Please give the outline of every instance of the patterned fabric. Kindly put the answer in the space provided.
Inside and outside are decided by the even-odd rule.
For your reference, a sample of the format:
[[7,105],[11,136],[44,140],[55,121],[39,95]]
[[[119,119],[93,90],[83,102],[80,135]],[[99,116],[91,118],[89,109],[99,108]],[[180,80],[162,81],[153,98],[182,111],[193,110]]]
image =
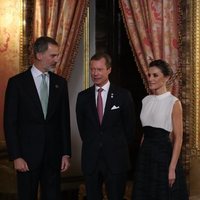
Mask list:
[[56,39],[60,46],[60,52],[61,60],[59,64],[58,62],[57,69],[57,74],[61,75],[66,78],[69,78],[72,67],[77,50],[78,45],[80,40],[80,36],[82,32],[82,28],[86,14],[88,4],[89,0],[36,0],[35,3],[34,31],[33,39],[35,40],[38,37],[45,35],[52,37]]
[[148,90],[147,81],[147,67],[149,62],[156,59],[163,59],[167,61],[172,67],[175,74],[173,78],[173,89],[172,93],[177,96],[179,89],[179,68],[178,45],[178,4],[176,0],[169,0],[165,1],[161,0],[120,0],[120,5],[130,43],[136,59],[138,66],[140,72],[144,81],[146,87]]

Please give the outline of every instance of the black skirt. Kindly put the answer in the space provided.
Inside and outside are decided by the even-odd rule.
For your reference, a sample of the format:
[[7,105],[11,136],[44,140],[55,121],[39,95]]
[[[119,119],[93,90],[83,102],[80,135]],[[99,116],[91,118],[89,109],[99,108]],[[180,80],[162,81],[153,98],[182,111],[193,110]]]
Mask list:
[[133,182],[134,182],[133,187],[133,192],[132,199],[135,200],[189,200],[188,196],[185,178],[183,170],[179,160],[176,169],[176,178],[175,182],[171,188],[169,187],[168,178],[168,170],[171,159],[172,153],[172,144],[169,138],[169,132],[163,129],[146,126],[147,127],[143,127],[144,135],[144,139],[139,152],[138,162],[136,166],[135,174]]

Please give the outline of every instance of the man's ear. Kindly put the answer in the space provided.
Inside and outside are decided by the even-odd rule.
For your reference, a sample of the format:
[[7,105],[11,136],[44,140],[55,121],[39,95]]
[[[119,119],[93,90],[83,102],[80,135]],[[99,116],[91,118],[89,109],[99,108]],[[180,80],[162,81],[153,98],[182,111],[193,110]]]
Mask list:
[[108,68],[109,74],[110,74],[112,70],[112,68],[110,67]]
[[36,58],[37,60],[41,60],[43,55],[41,52],[40,52],[36,54]]

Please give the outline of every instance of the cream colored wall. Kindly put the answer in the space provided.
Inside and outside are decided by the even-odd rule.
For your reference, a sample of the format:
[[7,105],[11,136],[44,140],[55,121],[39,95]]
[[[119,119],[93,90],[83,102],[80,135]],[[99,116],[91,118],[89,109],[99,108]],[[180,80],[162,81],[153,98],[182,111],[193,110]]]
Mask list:
[[76,120],[75,108],[76,100],[78,92],[79,92],[84,89],[83,85],[84,77],[83,54],[83,40],[82,38],[81,43],[79,48],[79,52],[76,58],[75,64],[72,71],[70,79],[68,82],[69,95],[70,101],[70,111],[71,125],[72,153],[71,165],[70,170],[66,173],[70,176],[80,176],[81,174],[80,162],[81,152],[81,142],[78,131]]

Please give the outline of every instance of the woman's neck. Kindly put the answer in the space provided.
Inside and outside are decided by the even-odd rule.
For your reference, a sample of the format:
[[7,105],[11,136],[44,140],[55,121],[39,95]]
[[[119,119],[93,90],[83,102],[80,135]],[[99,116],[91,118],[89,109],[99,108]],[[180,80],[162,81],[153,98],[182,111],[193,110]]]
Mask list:
[[154,90],[153,93],[155,95],[159,95],[163,94],[167,92],[167,89],[165,88],[159,88],[161,89]]

